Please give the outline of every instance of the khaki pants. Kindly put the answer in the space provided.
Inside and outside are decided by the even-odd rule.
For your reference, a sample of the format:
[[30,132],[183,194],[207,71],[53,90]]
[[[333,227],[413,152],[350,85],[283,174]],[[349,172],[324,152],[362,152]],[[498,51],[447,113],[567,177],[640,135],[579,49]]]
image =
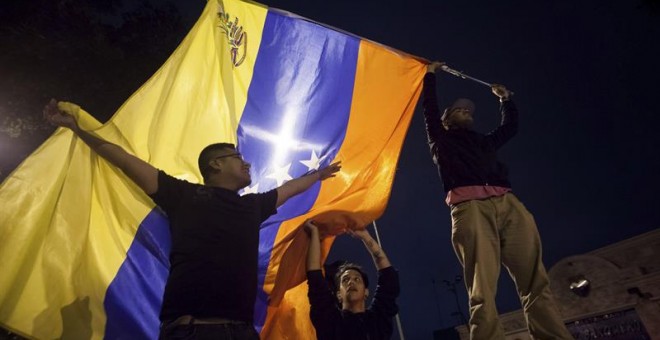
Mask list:
[[548,278],[541,259],[541,244],[534,218],[511,192],[501,196],[463,202],[451,207],[452,226],[452,243],[458,258],[463,266],[465,282],[469,297],[470,317],[469,326],[471,338],[481,340],[504,339],[504,332],[496,309],[495,298],[501,263],[507,268],[516,285],[530,333],[534,339],[573,339],[565,327],[550,292]]

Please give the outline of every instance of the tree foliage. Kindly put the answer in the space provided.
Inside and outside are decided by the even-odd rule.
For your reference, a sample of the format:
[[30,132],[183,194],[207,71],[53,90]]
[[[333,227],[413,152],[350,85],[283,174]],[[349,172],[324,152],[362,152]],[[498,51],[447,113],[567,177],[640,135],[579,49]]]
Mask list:
[[3,51],[0,55],[0,178],[2,179],[55,129],[46,124],[41,117],[42,108],[50,98],[73,101],[84,107],[100,121],[106,121],[129,96],[157,70],[176,47],[186,32],[181,15],[171,1],[86,0],[10,0],[0,2],[0,45]]

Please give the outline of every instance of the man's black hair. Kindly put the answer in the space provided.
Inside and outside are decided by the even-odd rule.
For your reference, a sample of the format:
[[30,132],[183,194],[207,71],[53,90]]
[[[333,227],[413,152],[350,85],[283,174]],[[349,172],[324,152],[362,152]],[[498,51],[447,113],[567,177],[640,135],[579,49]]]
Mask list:
[[207,146],[201,151],[198,160],[198,166],[201,174],[205,182],[207,181],[211,168],[209,164],[212,159],[216,156],[216,152],[222,150],[227,149],[231,149],[235,150],[235,145],[230,143],[215,143]]
[[369,280],[367,274],[363,270],[361,266],[355,263],[345,262],[344,264],[340,265],[334,277],[335,291],[339,291],[340,287],[341,275],[342,277],[343,273],[349,270],[354,270],[358,272],[361,276],[364,283],[365,289],[367,289],[369,285]]

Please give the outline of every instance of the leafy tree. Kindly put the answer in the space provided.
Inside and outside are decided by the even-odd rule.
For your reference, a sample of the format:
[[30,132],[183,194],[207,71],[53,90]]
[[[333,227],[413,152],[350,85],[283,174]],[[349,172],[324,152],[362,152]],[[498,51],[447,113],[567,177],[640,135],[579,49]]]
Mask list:
[[187,31],[180,14],[171,1],[73,0],[9,0],[0,3],[0,42],[3,52],[0,56],[0,143],[0,181],[55,130],[41,119],[42,108],[51,97],[77,102],[101,121],[106,121],[127,98],[152,75],[176,47]]

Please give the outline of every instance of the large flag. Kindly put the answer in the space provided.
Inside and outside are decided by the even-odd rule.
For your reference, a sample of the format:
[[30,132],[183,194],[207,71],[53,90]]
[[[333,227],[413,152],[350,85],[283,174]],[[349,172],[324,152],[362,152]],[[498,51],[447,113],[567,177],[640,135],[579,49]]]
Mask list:
[[[362,227],[382,214],[388,199],[401,146],[420,92],[425,65],[415,58],[386,47],[279,10],[240,0],[210,0],[190,33],[159,71],[125,102],[108,123],[101,124],[75,105],[65,104],[61,107],[77,115],[83,127],[175,176],[194,182],[202,181],[196,165],[199,152],[209,143],[234,142],[252,166],[253,184],[243,192],[265,191],[334,161],[342,161],[342,169],[337,177],[317,184],[280,207],[278,212],[262,225],[260,241],[258,300],[255,307],[255,323],[265,339],[309,339],[315,334],[308,317],[304,264],[307,240],[299,230],[303,220],[313,216],[331,233],[346,227]],[[21,334],[41,339],[64,338],[157,338],[159,323],[158,318],[168,266],[169,236],[167,219],[132,181],[98,156],[68,130],[59,129],[3,182],[0,191],[0,324]],[[331,240],[323,243],[326,255],[331,244]]]

